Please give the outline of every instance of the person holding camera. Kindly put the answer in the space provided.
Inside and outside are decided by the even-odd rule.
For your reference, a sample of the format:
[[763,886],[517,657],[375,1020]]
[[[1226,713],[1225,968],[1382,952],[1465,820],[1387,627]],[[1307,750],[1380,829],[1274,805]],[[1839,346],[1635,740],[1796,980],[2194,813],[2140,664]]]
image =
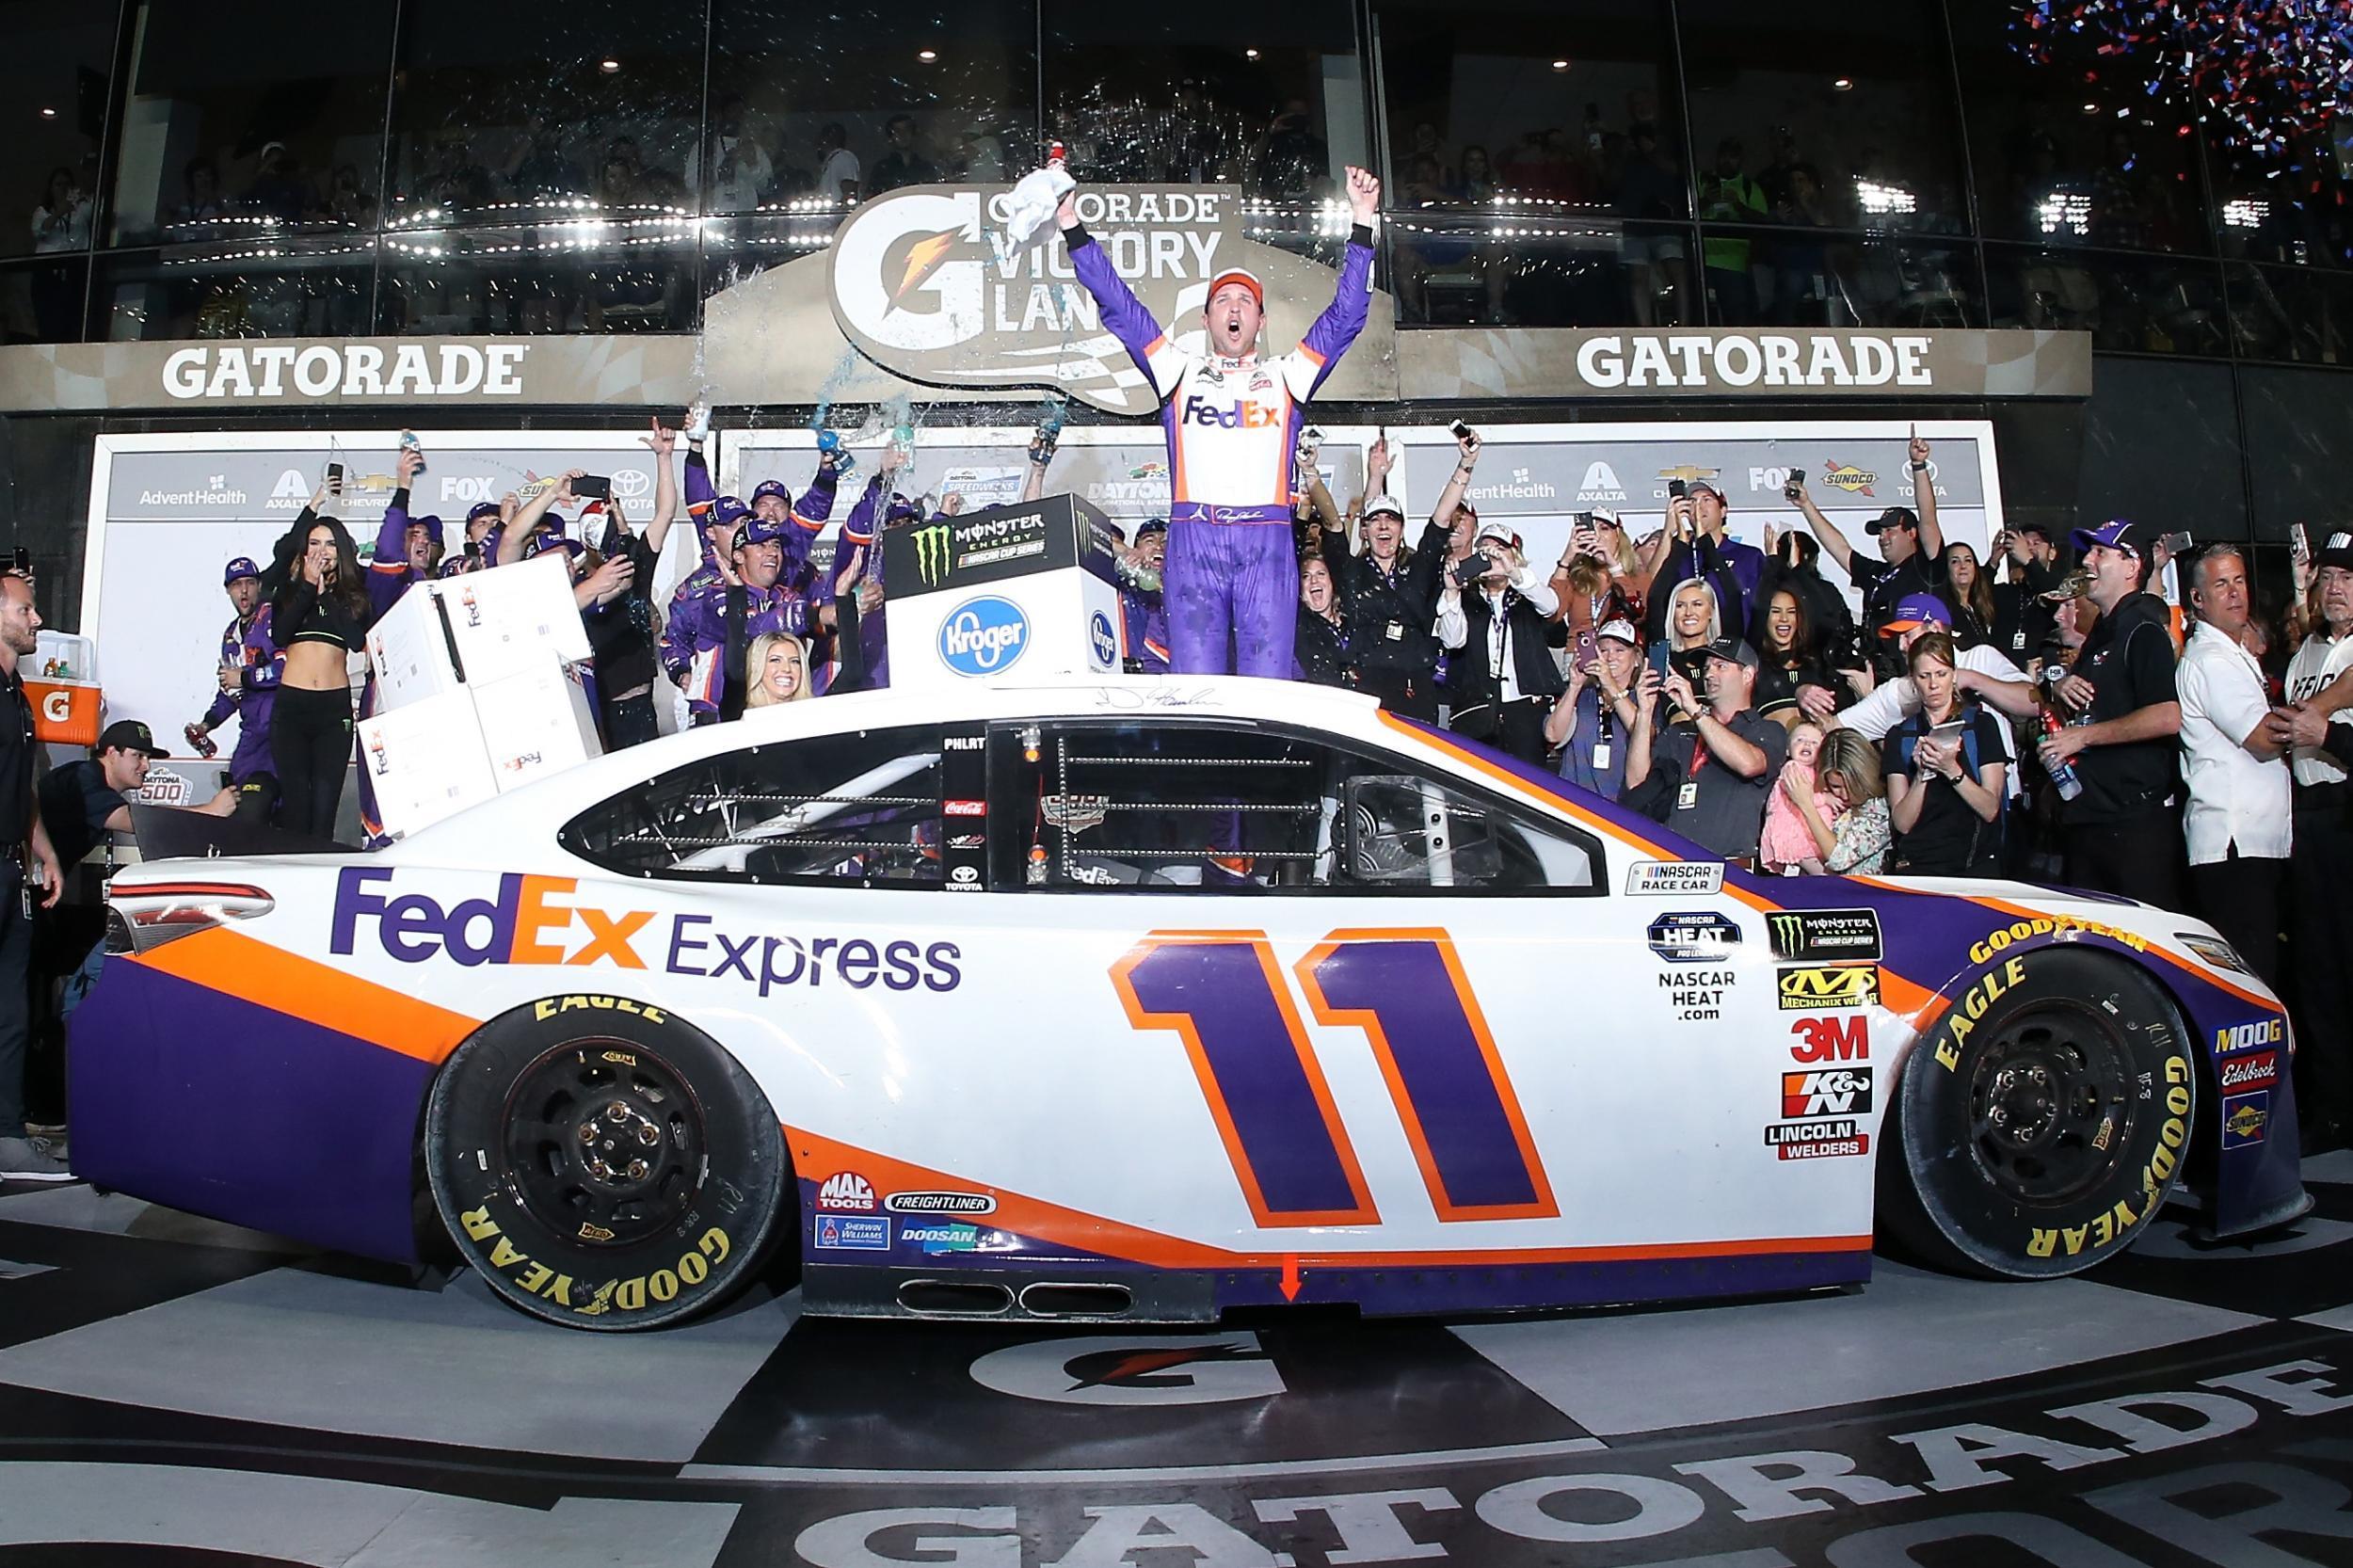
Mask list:
[[1939,565],[1945,543],[1938,520],[1934,486],[1929,477],[1930,444],[1917,436],[1916,426],[1910,437],[1908,463],[1920,510],[1893,505],[1864,526],[1865,533],[1880,539],[1881,559],[1874,560],[1860,554],[1809,496],[1802,469],[1792,469],[1785,484],[1785,496],[1801,511],[1818,540],[1863,597],[1865,631],[1875,637],[1896,616],[1897,605],[1910,595],[1936,595],[1942,587]]
[[[1488,743],[1531,765],[1541,765],[1550,748],[1543,731],[1552,705],[1565,685],[1550,649],[1564,643],[1564,627],[1556,617],[1559,597],[1526,560],[1520,537],[1500,521],[1481,525],[1469,556],[1451,570],[1440,595],[1441,642],[1463,650],[1449,659],[1449,728],[1456,733]],[[1447,636],[1446,626],[1460,616],[1461,639]]]
[[[1697,579],[1709,583],[1725,627],[1737,631],[1750,625],[1766,563],[1764,552],[1728,536],[1728,503],[1715,484],[1673,479],[1670,481],[1667,526],[1653,543],[1647,566],[1648,587]],[[1654,643],[1667,633],[1667,610],[1664,600],[1652,591],[1648,632]]]
[[1957,674],[1957,650],[1949,632],[1928,631],[1911,643],[1906,654],[1909,678],[1919,694],[1919,709],[1890,732],[1883,744],[1883,771],[1895,837],[1895,870],[1908,873],[1981,877],[1998,874],[2002,850],[2008,769],[2005,728],[1975,704],[1964,703]]
[[1787,730],[1750,710],[1758,658],[1745,639],[1720,635],[1702,651],[1676,655],[1664,678],[1647,669],[1641,678],[1622,800],[1730,861],[1754,864],[1768,795],[1786,756]]
[[1992,542],[1993,643],[2022,666],[2033,661],[2053,632],[2052,601],[2047,598],[2065,575],[2045,522],[2031,518],[2009,523]]
[[1573,651],[1564,689],[1545,719],[1544,740],[1560,750],[1559,772],[1563,780],[1615,802],[1623,789],[1637,712],[1636,704],[1642,665],[1638,632],[1628,619],[1612,619],[1597,629],[1591,642]]
[[1367,458],[1369,495],[1362,507],[1363,552],[1351,554],[1344,531],[1326,525],[1321,532],[1321,555],[1333,579],[1350,632],[1349,653],[1360,688],[1391,711],[1433,723],[1439,714],[1436,672],[1442,644],[1434,633],[1440,574],[1447,558],[1450,523],[1476,463],[1480,444],[1475,433],[1458,437],[1460,456],[1438,505],[1415,550],[1403,548],[1404,518],[1401,505],[1385,492],[1393,458],[1385,436],[1374,443]]

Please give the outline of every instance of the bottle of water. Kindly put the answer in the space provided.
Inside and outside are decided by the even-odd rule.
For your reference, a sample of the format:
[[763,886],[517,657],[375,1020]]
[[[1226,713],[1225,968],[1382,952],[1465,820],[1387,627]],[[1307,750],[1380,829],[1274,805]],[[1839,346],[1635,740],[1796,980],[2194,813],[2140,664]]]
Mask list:
[[414,472],[421,475],[426,472],[426,465],[422,452],[420,440],[413,431],[404,429],[400,436],[400,445],[404,450],[416,453],[417,458]]
[[[2073,761],[2067,761],[2048,770],[2062,801],[2072,801],[2081,794],[2083,787]],[[2047,706],[2041,711],[2042,728],[2047,735],[2057,735],[2065,727],[2055,712]]]
[[843,446],[839,432],[830,429],[817,431],[817,445],[821,454],[830,454],[834,459],[837,483],[846,482],[856,468],[856,456]]

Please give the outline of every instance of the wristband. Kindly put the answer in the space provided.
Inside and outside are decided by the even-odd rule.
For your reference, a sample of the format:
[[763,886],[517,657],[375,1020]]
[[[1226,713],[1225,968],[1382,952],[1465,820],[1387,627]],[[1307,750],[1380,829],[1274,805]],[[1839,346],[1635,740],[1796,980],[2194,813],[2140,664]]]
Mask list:
[[1913,460],[1908,464],[1911,472],[1917,473],[1926,472],[1930,465],[1925,460]]

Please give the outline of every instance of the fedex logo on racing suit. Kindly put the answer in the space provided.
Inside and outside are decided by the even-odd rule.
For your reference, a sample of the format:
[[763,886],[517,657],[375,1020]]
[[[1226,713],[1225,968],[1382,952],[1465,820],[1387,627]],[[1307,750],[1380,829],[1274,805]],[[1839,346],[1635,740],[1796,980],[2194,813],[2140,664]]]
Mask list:
[[1239,401],[1223,408],[1212,406],[1197,394],[1185,398],[1181,417],[1181,423],[1229,429],[1249,429],[1271,428],[1283,424],[1289,417],[1287,405],[1271,405],[1251,401]]
[[716,979],[734,976],[765,997],[777,986],[822,984],[828,974],[851,989],[953,991],[961,984],[960,951],[954,943],[725,932],[710,915],[677,913],[659,925],[654,910],[614,912],[564,900],[577,888],[577,879],[509,873],[499,876],[496,895],[445,904],[429,894],[414,891],[391,898],[382,888],[395,876],[392,868],[346,867],[340,872],[330,931],[330,952],[351,955],[366,922],[386,954],[407,965],[444,957],[462,965],[613,966],[618,968]]

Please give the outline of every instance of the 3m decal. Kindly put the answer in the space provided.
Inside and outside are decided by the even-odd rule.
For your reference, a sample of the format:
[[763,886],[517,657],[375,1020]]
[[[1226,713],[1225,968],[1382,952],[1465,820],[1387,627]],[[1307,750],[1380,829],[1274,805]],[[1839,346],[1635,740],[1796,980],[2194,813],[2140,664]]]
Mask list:
[[1787,1119],[1867,1113],[1872,1110],[1872,1069],[1862,1067],[1788,1072],[1782,1074],[1781,1116]]
[[2222,1103],[2221,1147],[2226,1150],[2261,1144],[2265,1139],[2269,1118],[2270,1091],[2265,1090],[2225,1097]]
[[1958,1070],[1961,1048],[1993,1002],[2025,981],[2024,960],[2014,957],[1973,984],[1946,1013],[1939,1027],[1940,1035],[1933,1058],[1948,1071]]
[[2219,1064],[2219,1087],[2227,1092],[2265,1088],[2277,1082],[2279,1075],[2279,1051],[2267,1050],[2258,1054],[2226,1060]]
[[1651,921],[1647,930],[1647,942],[1654,954],[1670,963],[1719,962],[1743,938],[1739,926],[1728,917],[1714,911],[1667,913]]
[[879,1206],[873,1188],[864,1176],[856,1173],[842,1172],[828,1176],[820,1184],[814,1205],[822,1210],[865,1213],[872,1213]]
[[1845,1016],[1806,1016],[1791,1022],[1791,1033],[1801,1042],[1789,1048],[1792,1060],[1801,1063],[1859,1062],[1869,1060],[1868,1017],[1859,1015]]
[[1872,965],[1785,968],[1777,972],[1776,981],[1779,1008],[1784,1011],[1831,1011],[1875,1005],[1879,1002],[1879,969]]
[[[1155,933],[1113,968],[1112,976],[1134,1028],[1178,1032],[1254,1216],[1260,1226],[1376,1224],[1380,1216],[1267,938],[1253,932]],[[1340,930],[1307,953],[1296,968],[1300,987],[1320,1023],[1365,1030],[1438,1216],[1447,1221],[1552,1216],[1558,1212],[1529,1128],[1449,936],[1432,930]]]
[[2214,1050],[2223,1055],[2283,1043],[2284,1032],[2281,1017],[2275,1016],[2217,1030]]
[[1719,862],[1640,861],[1629,864],[1625,893],[1631,896],[1693,896],[1714,894],[1721,889],[1723,866]]
[[1778,959],[1804,961],[1875,961],[1883,956],[1881,931],[1877,911],[1866,909],[1779,911],[1766,916],[1772,954]]

